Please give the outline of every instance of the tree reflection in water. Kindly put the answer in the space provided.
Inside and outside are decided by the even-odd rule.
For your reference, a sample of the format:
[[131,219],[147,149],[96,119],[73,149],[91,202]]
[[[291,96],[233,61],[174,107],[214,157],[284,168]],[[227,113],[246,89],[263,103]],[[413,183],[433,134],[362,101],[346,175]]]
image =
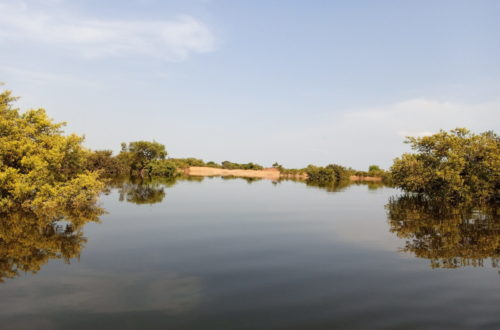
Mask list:
[[425,258],[430,260],[432,268],[456,268],[468,266],[479,267],[490,266],[497,269],[500,265],[500,218],[496,206],[473,207],[452,205],[443,205],[436,201],[431,201],[409,196],[390,199],[386,207],[388,211],[388,219],[391,231],[401,238],[406,239],[406,243],[402,251],[411,253],[420,258]]
[[148,179],[130,179],[122,179],[112,182],[109,187],[118,189],[119,197],[119,201],[124,201],[140,205],[143,204],[154,204],[162,202],[166,195],[165,188],[171,187],[176,183],[176,179],[164,179],[160,178]]
[[[28,213],[15,210],[0,215],[0,283],[8,278],[14,278],[22,272],[36,273],[51,259],[62,259],[68,263],[73,259],[78,258],[87,241],[82,229],[89,222],[99,222],[99,218],[105,211],[96,205],[94,201],[89,201],[88,205],[81,205],[76,209],[59,210],[45,214]],[[161,202],[167,196],[164,189],[175,184],[172,180],[137,181],[129,180],[117,180],[110,183],[107,189],[118,188],[120,201],[124,201],[140,204],[152,204]]]
[[348,180],[344,180],[336,182],[319,182],[311,180],[306,180],[305,182],[307,186],[315,187],[326,190],[326,191],[331,192],[339,192],[350,186],[352,183]]
[[0,220],[0,281],[18,276],[20,272],[28,272],[35,273],[39,271],[43,265],[51,259],[62,259],[69,264],[71,259],[78,258],[86,242],[82,229],[87,222],[99,222],[99,216],[105,213],[102,209],[91,203],[78,209],[60,210],[57,215],[44,216],[31,213],[13,211],[7,214],[2,214]]

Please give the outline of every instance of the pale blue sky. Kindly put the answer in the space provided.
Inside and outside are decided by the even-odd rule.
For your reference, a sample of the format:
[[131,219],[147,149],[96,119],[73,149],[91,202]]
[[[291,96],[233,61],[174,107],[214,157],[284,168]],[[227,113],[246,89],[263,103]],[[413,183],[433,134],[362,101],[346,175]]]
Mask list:
[[233,1],[212,0],[174,1],[147,0],[125,1],[66,1],[62,0],[0,1],[0,81],[23,98],[18,102],[21,108],[44,107],[52,118],[69,123],[67,131],[86,135],[86,146],[118,150],[120,142],[147,139],[165,143],[171,157],[195,156],[207,160],[270,163],[277,161],[288,167],[303,167],[310,163],[321,164],[336,163],[362,169],[373,163],[388,167],[394,158],[409,148],[402,143],[405,135],[429,134],[438,130],[464,126],[476,131],[497,130],[500,125],[500,1]]

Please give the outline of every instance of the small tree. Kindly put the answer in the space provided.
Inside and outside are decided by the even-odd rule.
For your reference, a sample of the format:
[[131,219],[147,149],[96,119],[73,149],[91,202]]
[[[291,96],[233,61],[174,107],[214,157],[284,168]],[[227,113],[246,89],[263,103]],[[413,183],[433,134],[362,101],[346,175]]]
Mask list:
[[276,162],[271,166],[274,168],[278,169],[279,171],[283,171],[283,169],[284,169],[282,165],[277,162]]
[[115,177],[123,175],[130,171],[128,164],[118,157],[113,157],[111,150],[96,150],[90,154],[87,160],[87,169],[93,171],[100,171],[101,177]]
[[131,171],[138,173],[143,178],[145,174],[144,172],[146,168],[152,161],[165,159],[167,152],[164,145],[157,142],[141,141],[134,141],[136,142],[131,142],[127,145],[122,142],[122,153],[128,156],[121,156],[124,158],[128,158]]
[[449,132],[441,131],[434,135],[420,138],[408,137],[406,142],[410,144],[415,153],[407,153],[396,159],[391,169],[394,183],[405,191],[425,195],[432,198],[441,198],[454,202],[472,201],[479,202],[499,201],[500,181],[500,137],[491,131],[478,134],[474,134],[464,128],[457,128]]

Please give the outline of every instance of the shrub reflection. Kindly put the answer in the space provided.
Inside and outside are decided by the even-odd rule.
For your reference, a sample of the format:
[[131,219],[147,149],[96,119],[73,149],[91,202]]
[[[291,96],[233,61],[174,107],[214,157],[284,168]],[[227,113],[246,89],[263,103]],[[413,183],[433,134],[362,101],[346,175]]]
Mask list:
[[472,207],[467,205],[444,205],[434,201],[408,196],[404,196],[389,201],[386,207],[388,211],[388,219],[391,231],[401,238],[406,239],[406,243],[402,251],[411,253],[420,258],[425,258],[430,260],[432,268],[456,268],[468,266],[479,267],[490,266],[496,268],[500,267],[500,219],[497,207],[493,206]]
[[162,202],[166,196],[165,188],[171,187],[176,184],[176,179],[166,179],[158,178],[150,179],[130,178],[122,179],[117,179],[110,183],[109,188],[117,188],[119,196],[119,201],[124,201],[140,205],[143,204],[154,204]]
[[20,211],[12,211],[7,214],[2,214],[0,220],[0,283],[9,278],[14,278],[22,272],[36,273],[51,259],[62,259],[69,264],[71,259],[78,258],[86,242],[82,229],[87,222],[99,222],[99,217],[104,211],[93,203],[77,209],[65,210],[59,210],[57,215],[44,216]]

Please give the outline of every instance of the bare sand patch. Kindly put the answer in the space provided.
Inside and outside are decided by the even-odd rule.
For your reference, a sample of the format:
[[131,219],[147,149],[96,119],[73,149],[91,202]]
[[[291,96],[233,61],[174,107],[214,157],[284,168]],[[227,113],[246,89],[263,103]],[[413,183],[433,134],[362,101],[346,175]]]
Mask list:
[[279,170],[274,169],[256,170],[226,169],[206,167],[190,167],[185,170],[185,174],[195,176],[233,176],[238,177],[261,178],[273,180],[277,180],[280,179],[280,174]]
[[[286,179],[307,180],[307,173],[295,174],[282,174],[278,169],[272,168],[267,168],[260,170],[227,169],[207,167],[198,167],[192,166],[184,170],[184,174],[195,176],[232,176],[237,177],[260,178],[274,180],[274,181],[285,178]],[[350,181],[358,181],[381,182],[383,178],[379,177],[350,176]]]

